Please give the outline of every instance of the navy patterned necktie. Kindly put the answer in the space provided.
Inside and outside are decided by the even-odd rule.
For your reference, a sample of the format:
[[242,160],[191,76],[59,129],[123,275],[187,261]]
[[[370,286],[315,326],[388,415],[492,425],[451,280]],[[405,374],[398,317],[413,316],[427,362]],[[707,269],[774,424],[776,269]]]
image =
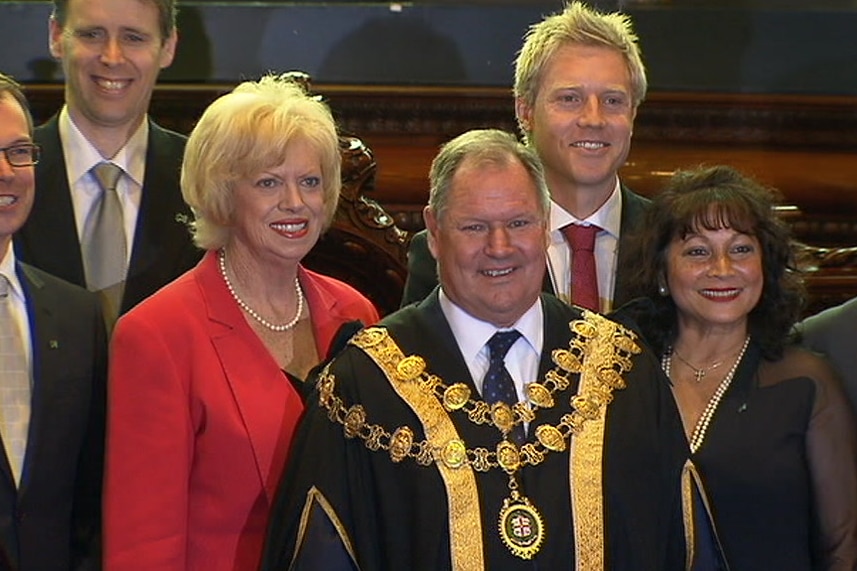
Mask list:
[[[490,405],[500,401],[504,402],[511,407],[518,402],[518,398],[513,379],[506,367],[504,359],[508,351],[521,335],[517,330],[497,331],[486,344],[489,350],[489,366],[483,381],[482,392],[484,400]],[[523,440],[523,427],[519,424],[514,427],[510,435],[512,439],[520,444]]]

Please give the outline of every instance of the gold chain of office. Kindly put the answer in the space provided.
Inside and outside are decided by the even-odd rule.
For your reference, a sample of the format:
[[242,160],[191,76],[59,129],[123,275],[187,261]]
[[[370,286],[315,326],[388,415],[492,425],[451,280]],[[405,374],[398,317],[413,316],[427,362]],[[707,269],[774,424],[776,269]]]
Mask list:
[[[320,403],[327,410],[329,419],[343,425],[346,438],[360,438],[368,449],[387,451],[394,464],[411,457],[420,465],[427,466],[438,460],[451,469],[469,466],[481,473],[500,466],[507,474],[514,474],[521,466],[541,464],[547,452],[563,452],[571,435],[581,432],[587,420],[598,418],[612,398],[613,390],[626,388],[622,374],[632,369],[631,357],[640,352],[633,332],[594,313],[586,312],[585,318],[568,323],[573,334],[567,349],[554,349],[551,355],[555,367],[546,374],[543,382],[529,383],[526,389],[529,402],[520,402],[511,407],[502,401],[489,406],[485,401],[472,399],[470,387],[463,383],[446,384],[440,377],[427,373],[425,360],[418,355],[404,356],[385,328],[369,328],[357,334],[350,343],[373,355],[391,380],[407,383],[418,383],[421,389],[433,395],[447,412],[463,411],[471,422],[478,424],[493,424],[503,436],[494,451],[480,447],[468,449],[462,440],[453,439],[437,447],[427,440],[415,441],[413,429],[402,425],[391,432],[380,425],[368,422],[366,410],[359,404],[346,405],[334,392],[335,376],[326,367],[318,381]],[[506,437],[516,424],[535,421],[536,412],[532,405],[547,409],[555,405],[555,394],[565,391],[570,386],[570,376],[583,373],[585,361],[591,352],[591,340],[607,335],[614,351],[609,355],[598,355],[601,361],[594,372],[597,382],[590,383],[587,391],[570,397],[572,412],[565,414],[557,425],[543,424],[535,429],[536,441],[523,444],[520,448]]]

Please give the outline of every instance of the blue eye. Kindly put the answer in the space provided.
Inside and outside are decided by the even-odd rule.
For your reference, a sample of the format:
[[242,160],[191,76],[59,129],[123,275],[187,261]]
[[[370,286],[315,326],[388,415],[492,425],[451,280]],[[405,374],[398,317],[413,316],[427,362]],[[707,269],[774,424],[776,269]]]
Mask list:
[[273,188],[277,186],[277,179],[266,177],[268,178],[263,178],[257,181],[255,185],[262,188]]
[[315,188],[321,185],[321,178],[316,176],[305,177],[302,181],[303,185],[309,188]]
[[10,155],[15,158],[25,158],[29,159],[32,154],[32,147],[28,145],[29,146],[25,146],[16,146],[10,147],[6,149],[6,153]]

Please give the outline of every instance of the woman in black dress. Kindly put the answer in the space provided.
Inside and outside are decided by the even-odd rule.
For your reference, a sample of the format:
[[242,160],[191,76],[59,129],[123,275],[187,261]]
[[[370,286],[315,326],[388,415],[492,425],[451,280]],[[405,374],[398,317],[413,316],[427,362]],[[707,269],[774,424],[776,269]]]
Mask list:
[[722,551],[732,571],[857,570],[857,426],[839,379],[824,359],[796,346],[790,334],[803,304],[802,284],[793,267],[788,231],[773,209],[773,193],[730,167],[717,166],[676,173],[664,191],[655,198],[639,241],[638,293],[648,298],[634,308],[640,328],[662,358],[662,367],[670,379],[695,464],[702,478]]

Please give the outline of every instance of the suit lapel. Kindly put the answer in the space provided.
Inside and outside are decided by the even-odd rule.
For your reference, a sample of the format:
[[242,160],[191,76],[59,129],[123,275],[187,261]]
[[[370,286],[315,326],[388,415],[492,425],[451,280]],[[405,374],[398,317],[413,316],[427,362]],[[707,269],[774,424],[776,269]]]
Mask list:
[[62,404],[56,402],[52,380],[62,378],[61,371],[63,364],[57,357],[55,351],[61,341],[59,337],[59,323],[56,304],[62,302],[51,295],[46,289],[45,283],[25,265],[18,265],[18,274],[25,292],[29,322],[33,369],[33,382],[31,402],[31,413],[24,467],[19,495],[25,492],[33,470],[38,467],[39,450],[46,430],[50,430],[51,409]]
[[35,141],[43,147],[42,158],[35,168],[37,188],[33,208],[24,227],[15,236],[16,250],[22,260],[79,285],[85,286],[84,270],[80,252],[80,244],[75,223],[74,212],[58,127],[58,117],[54,117],[35,131]]
[[240,309],[234,303],[219,273],[217,266],[216,252],[209,252],[196,271],[196,277],[204,296],[210,322],[209,332],[223,371],[246,430],[253,452],[259,478],[271,502],[278,482],[269,480],[268,474],[279,473],[278,467],[285,463],[287,448],[279,442],[280,430],[271,430],[269,422],[272,398],[280,398],[286,401],[286,414],[303,409],[301,399],[259,339],[247,324]]
[[630,296],[631,283],[633,276],[629,275],[628,270],[636,266],[631,258],[633,254],[632,242],[645,217],[645,213],[651,203],[649,200],[634,193],[622,185],[621,189],[622,197],[622,207],[615,282],[613,308],[617,308],[628,301]]
[[161,285],[181,274],[186,268],[181,266],[182,261],[176,258],[184,254],[190,240],[186,224],[190,219],[190,213],[178,192],[177,182],[181,166],[182,146],[150,120],[145,168],[139,213],[137,219],[122,308],[123,313],[150,294]]

